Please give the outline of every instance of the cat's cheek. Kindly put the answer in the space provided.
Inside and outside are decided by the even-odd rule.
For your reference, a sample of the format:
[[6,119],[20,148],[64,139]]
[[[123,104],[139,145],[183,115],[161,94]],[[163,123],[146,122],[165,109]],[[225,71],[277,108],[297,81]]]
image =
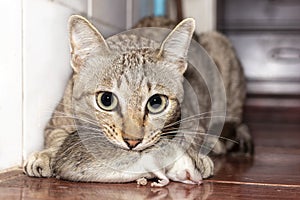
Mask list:
[[177,120],[180,115],[181,111],[178,101],[170,101],[168,108],[166,110],[165,123],[168,124],[173,122]]
[[157,114],[153,115],[154,114],[149,114],[148,119],[148,123],[147,121],[148,126],[147,126],[149,130],[162,130],[166,125],[171,123],[177,120],[178,116],[176,109],[174,110],[173,110],[174,108],[173,107],[169,105],[162,113]]
[[147,122],[148,126],[145,128],[149,130],[146,131],[148,132],[159,130],[162,130],[166,123],[166,119],[167,119],[166,113],[161,113],[157,115],[152,116],[154,115],[148,117],[148,124]]

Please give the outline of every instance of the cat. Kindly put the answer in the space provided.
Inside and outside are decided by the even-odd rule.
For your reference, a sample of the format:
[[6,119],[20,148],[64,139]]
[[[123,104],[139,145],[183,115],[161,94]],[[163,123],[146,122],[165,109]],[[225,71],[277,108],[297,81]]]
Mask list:
[[[179,107],[181,103],[188,104],[183,98],[184,88],[183,80],[185,76],[193,77],[186,60],[187,53],[195,25],[193,19],[187,19],[178,24],[160,45],[150,40],[132,35],[118,35],[105,40],[95,27],[82,17],[74,15],[70,19],[71,64],[74,72],[67,86],[63,97],[53,114],[45,130],[45,150],[32,154],[24,165],[24,171],[28,176],[45,177],[55,176],[65,179],[78,181],[121,182],[138,181],[142,178],[159,178],[158,182],[154,182],[151,186],[163,186],[168,184],[169,179],[185,183],[200,183],[202,179],[210,177],[213,173],[213,163],[208,156],[199,154],[199,146],[203,141],[203,137],[196,137],[176,132],[177,124],[181,116]],[[242,104],[245,94],[244,81],[241,67],[228,41],[217,34],[212,33],[209,37],[201,36],[200,40],[210,53],[223,52],[222,50],[216,50],[219,46],[210,45],[211,37],[219,40],[223,48],[229,47],[229,58],[220,56],[212,56],[217,63],[225,81],[227,92],[228,104],[236,104],[227,109],[231,117],[227,121],[231,130],[229,137],[242,142],[239,151],[251,152],[251,138],[246,127],[242,122]],[[218,140],[213,150],[214,154],[222,154],[232,149],[230,141],[222,142]],[[224,63],[234,63],[228,67],[238,71],[232,75],[240,82],[231,84],[228,72],[231,69],[219,67]],[[177,32],[185,34],[179,41]],[[202,100],[209,97],[200,93]],[[169,135],[166,127],[172,128]],[[174,44],[180,48],[173,48]],[[198,84],[199,79],[193,81]],[[233,86],[241,88],[230,88]]]

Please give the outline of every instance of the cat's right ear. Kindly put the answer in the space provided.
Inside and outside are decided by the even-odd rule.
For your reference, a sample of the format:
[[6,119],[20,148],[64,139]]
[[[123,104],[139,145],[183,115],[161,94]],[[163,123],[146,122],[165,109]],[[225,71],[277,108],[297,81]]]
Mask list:
[[187,56],[189,48],[195,28],[195,20],[191,18],[187,18],[182,21],[173,29],[162,43],[158,55],[158,57],[162,57],[172,62],[176,63],[177,69],[182,75],[186,70],[187,68]]
[[105,40],[101,34],[97,30],[88,20],[81,16],[77,15],[72,15],[69,19],[69,36],[71,52],[71,65],[76,74],[84,64],[84,63],[87,58],[92,52],[97,51],[102,52],[104,55],[110,51]]

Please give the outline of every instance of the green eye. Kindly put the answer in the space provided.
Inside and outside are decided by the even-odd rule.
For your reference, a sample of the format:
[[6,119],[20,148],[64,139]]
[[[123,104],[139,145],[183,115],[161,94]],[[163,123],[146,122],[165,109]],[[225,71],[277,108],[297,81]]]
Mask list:
[[148,101],[147,106],[148,111],[152,114],[157,114],[163,111],[167,106],[168,101],[167,97],[163,95],[156,94],[151,97],[150,97]]
[[111,92],[99,92],[96,96],[97,105],[102,109],[106,111],[110,111],[114,110],[117,106],[118,104],[118,100],[116,96]]

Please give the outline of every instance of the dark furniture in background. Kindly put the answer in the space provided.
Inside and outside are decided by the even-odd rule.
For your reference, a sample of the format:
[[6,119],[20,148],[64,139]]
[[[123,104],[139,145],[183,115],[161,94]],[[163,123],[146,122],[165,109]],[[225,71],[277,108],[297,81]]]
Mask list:
[[217,0],[217,29],[229,37],[232,42],[243,65],[248,83],[248,96],[245,111],[245,117],[248,122],[262,123],[269,122],[273,123],[298,124],[300,121],[300,1],[295,0]]

